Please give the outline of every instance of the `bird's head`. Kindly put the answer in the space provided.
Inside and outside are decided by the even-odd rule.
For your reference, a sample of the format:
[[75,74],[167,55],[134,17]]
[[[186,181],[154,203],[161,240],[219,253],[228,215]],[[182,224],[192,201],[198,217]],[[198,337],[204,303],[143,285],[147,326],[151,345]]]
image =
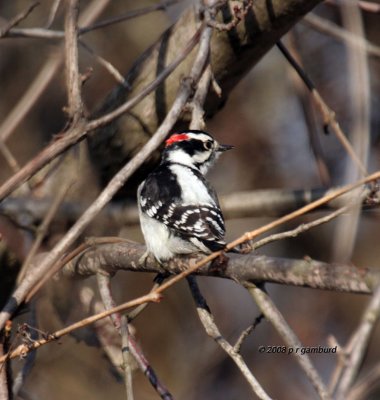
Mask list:
[[213,164],[221,153],[225,151],[233,148],[233,146],[220,144],[209,134],[203,131],[197,130],[189,130],[173,134],[165,141],[165,149],[163,155],[163,161],[185,164],[200,170],[204,175]]

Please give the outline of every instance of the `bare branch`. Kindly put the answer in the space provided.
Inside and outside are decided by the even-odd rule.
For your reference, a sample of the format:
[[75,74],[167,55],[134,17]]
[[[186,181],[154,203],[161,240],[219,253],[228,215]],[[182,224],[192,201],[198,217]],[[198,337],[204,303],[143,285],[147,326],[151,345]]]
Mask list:
[[192,112],[192,116],[190,125],[189,129],[205,129],[205,125],[204,116],[205,112],[204,109],[204,105],[209,88],[211,82],[212,76],[211,66],[209,64],[202,76],[200,80],[195,94],[191,103]]
[[[245,281],[256,282],[266,282],[298,286],[326,290],[330,290],[354,293],[372,293],[380,279],[380,272],[375,268],[359,268],[351,265],[339,264],[329,264],[307,258],[298,260],[260,256],[252,254],[228,254],[228,257],[219,269],[210,269],[207,265],[197,270],[195,274],[205,276],[216,276],[241,282]],[[85,278],[100,273],[108,273],[112,275],[121,270],[139,272],[167,273],[168,269],[172,274],[177,274],[189,268],[189,261],[195,262],[202,259],[201,255],[194,259],[186,257],[177,258],[164,268],[150,257],[142,263],[142,257],[146,250],[145,246],[136,243],[123,241],[118,243],[97,245],[88,249],[67,264],[62,270],[62,274],[67,277],[76,278],[81,277]]]
[[21,267],[17,280],[18,283],[23,279],[31,261],[37,252],[47,232],[48,228],[52,221],[59,207],[67,193],[70,188],[71,184],[67,185],[64,185],[60,191],[57,194],[46,214],[42,222],[37,231],[37,235],[32,245],[28,254]]
[[345,206],[323,217],[317,219],[308,223],[304,223],[298,226],[297,228],[287,231],[276,234],[270,235],[256,242],[250,244],[252,250],[255,250],[259,248],[275,241],[282,240],[288,238],[293,238],[315,227],[328,222],[340,215],[341,215],[349,210],[349,206]]
[[[0,366],[0,400],[9,400],[8,382],[6,368],[4,364]],[[4,358],[5,354],[6,356],[6,351],[4,347],[3,338],[0,338],[0,359]]]
[[344,29],[343,29],[331,21],[320,17],[315,14],[311,13],[306,15],[302,21],[305,24],[317,30],[322,33],[326,34],[340,40],[351,43],[355,43],[356,45],[360,46],[366,50],[369,56],[380,57],[380,47],[376,45],[361,37],[359,37]]
[[369,341],[380,315],[380,285],[375,291],[364,313],[360,324],[353,336],[354,340],[350,354],[347,354],[347,360],[346,365],[339,383],[338,384],[336,398],[339,400],[346,398],[353,383],[359,371],[360,366],[368,346]]
[[[247,282],[245,285],[247,289],[266,318],[267,320],[271,322],[279,334],[287,345],[292,348],[302,347],[301,343],[297,337],[266,292],[262,289],[255,285]],[[318,393],[321,399],[330,399],[328,392],[321,378],[316,370],[307,354],[302,355],[301,353],[293,352],[294,355],[299,364],[306,374]]]
[[82,40],[81,41],[80,39],[79,44],[102,66],[114,77],[115,81],[122,85],[128,90],[129,86],[126,80],[118,70],[108,61],[102,57],[95,53],[95,51]]
[[[329,189],[313,189],[299,190],[277,189],[257,190],[229,193],[219,197],[220,204],[226,219],[253,217],[278,217],[321,198],[325,195],[338,189],[338,187],[333,187]],[[49,197],[36,199],[28,196],[18,197],[9,197],[0,202],[0,214],[5,215],[18,225],[26,228],[35,224],[44,217],[53,200]],[[139,223],[138,208],[134,205],[116,202],[112,202],[105,207],[95,220],[97,224],[102,225],[106,221],[112,221],[115,227],[120,227],[128,225],[135,225]],[[57,221],[73,223],[84,212],[87,207],[77,202],[64,201],[57,211]],[[363,201],[363,210],[376,210],[380,205],[380,192],[374,188]],[[321,206],[317,210],[335,210],[345,203],[344,199],[339,198]]]
[[187,278],[190,289],[197,308],[199,318],[206,332],[226,353],[235,363],[250,386],[252,391],[254,392],[259,399],[267,400],[271,399],[251,372],[241,356],[235,349],[222,335],[219,329],[215,323],[214,318],[207,304],[205,299],[201,293],[195,278],[191,276]]
[[36,2],[31,3],[26,9],[15,17],[4,27],[0,30],[0,38],[3,37],[7,36],[7,35],[12,28],[17,25],[23,20],[27,18],[34,8],[38,6],[41,3],[38,1],[34,1]]
[[[134,400],[132,381],[132,372],[131,359],[129,349],[129,334],[126,317],[119,314],[113,314],[110,316],[114,326],[121,336],[122,338],[122,346],[121,350],[123,358],[124,382],[126,390],[126,396],[127,400]],[[108,310],[116,306],[112,297],[110,285],[110,276],[98,273],[97,276],[98,287],[105,309]]]
[[[21,184],[27,180],[53,159],[77,143],[85,138],[88,132],[106,124],[132,108],[141,101],[168,77],[172,72],[184,59],[198,42],[200,31],[199,29],[190,40],[189,44],[184,50],[168,67],[163,70],[161,74],[137,94],[117,109],[104,116],[86,123],[84,121],[80,121],[51,144],[43,150],[33,159],[24,166],[19,172],[15,174],[0,187],[0,201],[7,196]],[[183,82],[183,86],[187,86],[187,90],[181,92],[183,93],[192,91],[191,81]],[[155,144],[158,148],[159,143]],[[178,108],[176,112],[180,113]]]
[[54,0],[50,10],[48,19],[45,26],[46,29],[50,28],[50,27],[53,23],[57,13],[62,0]]
[[[178,2],[178,0],[168,0],[159,4],[150,6],[136,10],[127,12],[121,15],[92,24],[79,28],[78,33],[80,35],[118,23],[131,19],[146,15],[146,14],[166,9],[168,7]],[[61,39],[65,37],[65,32],[63,31],[48,29],[50,25],[56,11],[52,6],[51,14],[49,17],[47,25],[45,28],[18,28],[8,29],[4,36],[18,38],[18,37],[48,39]],[[54,6],[58,7],[60,0],[56,0],[56,4]],[[0,38],[2,37],[0,33]]]
[[162,1],[158,4],[153,5],[149,6],[139,9],[130,11],[112,18],[107,19],[85,27],[81,28],[79,32],[80,34],[84,34],[91,31],[102,28],[131,19],[138,17],[143,16],[150,13],[158,11],[165,10],[170,6],[176,4],[180,0],[165,0],[167,1]]
[[356,383],[350,391],[347,398],[349,400],[361,400],[368,399],[370,394],[377,388],[379,387],[380,381],[380,363],[378,363]]
[[67,10],[65,24],[65,32],[66,76],[66,81],[68,100],[68,105],[67,112],[74,125],[83,115],[83,105],[81,97],[81,83],[79,70],[78,49],[78,29],[77,24],[79,13],[79,0],[69,0],[67,6]]
[[[23,280],[13,294],[11,299],[0,314],[0,328],[2,326],[19,305],[26,297],[31,288],[47,273],[50,268],[64,253],[74,242],[92,220],[100,211],[112,198],[117,191],[121,188],[132,174],[159,145],[166,136],[180,115],[189,97],[193,91],[193,85],[198,82],[204,69],[207,60],[209,48],[209,43],[212,31],[209,27],[203,29],[197,57],[195,59],[193,67],[188,79],[183,84],[182,88],[165,119],[156,133],[133,159],[118,172],[83,215],[43,260],[37,269]],[[73,131],[75,131],[77,126],[79,135],[83,135],[85,124],[79,120]],[[106,117],[102,117],[103,124],[107,119]],[[115,112],[112,113],[116,117]]]
[[320,95],[313,83],[295,59],[281,42],[280,40],[277,44],[279,49],[296,71],[311,93],[313,99],[322,116],[325,128],[330,127],[338,139],[353,161],[360,170],[364,177],[368,174],[367,170],[358,156],[355,152],[336,119],[336,114],[330,108]]
[[24,356],[30,352],[46,344],[56,340],[78,329],[94,323],[115,313],[124,311],[147,302],[159,302],[161,298],[160,294],[154,293],[149,294],[122,304],[111,309],[93,315],[66,327],[51,334],[44,338],[27,345],[23,344],[19,346],[9,354],[0,357],[0,363],[3,363],[10,358],[11,359],[22,356]]
[[[358,156],[362,165],[366,168],[368,163],[370,148],[370,89],[369,68],[366,50],[356,43],[348,43],[347,50],[348,55],[349,91],[349,95],[350,99],[348,107],[348,111],[352,117],[352,122],[350,132],[350,137],[354,151]],[[356,240],[361,210],[360,204],[358,202],[348,217],[341,219],[336,229],[333,258],[344,261],[351,259]],[[365,37],[364,27],[360,9],[355,2],[349,1],[341,5],[341,11],[343,23],[347,30],[353,33],[358,37]],[[343,182],[351,182],[355,180],[363,174],[363,169],[350,163],[346,163],[345,173],[343,178]],[[351,195],[355,197],[354,191]]]
[[[47,60],[34,80],[22,97],[3,122],[0,127],[0,139],[5,142],[26,115],[46,88],[62,64],[63,58],[63,52],[59,51],[53,53]],[[82,13],[79,22],[84,24],[92,22],[102,12],[109,2],[111,0],[93,0]],[[64,37],[64,33],[62,31],[62,37]]]
[[[24,359],[24,364],[21,370],[14,379],[12,391],[15,398],[20,393],[27,377],[31,372],[35,362],[36,356],[36,351],[32,351],[27,354],[25,361]],[[36,305],[34,301],[31,305],[31,309],[28,315],[28,325],[33,327],[37,326]],[[30,340],[33,341],[38,339],[38,330],[34,329],[30,333]]]

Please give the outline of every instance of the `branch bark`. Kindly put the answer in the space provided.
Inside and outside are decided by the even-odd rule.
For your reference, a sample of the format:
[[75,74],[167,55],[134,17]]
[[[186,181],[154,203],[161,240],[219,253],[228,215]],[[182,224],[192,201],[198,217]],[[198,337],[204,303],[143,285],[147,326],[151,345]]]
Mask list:
[[[212,36],[210,61],[212,72],[222,91],[221,98],[209,89],[205,107],[207,113],[206,117],[210,117],[218,111],[230,92],[236,85],[275,43],[282,36],[304,15],[318,4],[321,0],[256,0],[249,9],[244,19],[238,24],[228,31],[214,31]],[[90,139],[91,154],[102,178],[106,181],[142,146],[155,131],[163,119],[174,100],[182,77],[188,75],[196,53],[194,50],[190,55],[170,77],[133,109],[133,113],[127,113],[106,127],[100,127]],[[169,65],[186,43],[187,38],[194,34],[197,28],[197,15],[195,9],[189,8],[179,19],[177,23],[168,29],[161,37],[158,42],[143,54],[126,76],[126,80],[131,88],[127,89],[121,85],[117,87],[109,94],[104,103],[94,115],[99,116],[112,110],[140,91],[147,79],[151,80]],[[217,14],[216,20],[221,23],[227,23],[234,19],[234,7],[241,6],[241,2],[226,1]],[[187,127],[191,114],[182,116],[174,128],[178,129]]]
[[[197,275],[216,276],[241,282],[266,282],[328,290],[356,293],[363,293],[368,294],[372,292],[380,280],[380,271],[375,268],[360,268],[342,264],[330,264],[310,259],[303,259],[299,260],[261,256],[251,254],[245,255],[229,254],[219,269],[212,268],[208,265],[201,268],[196,272]],[[190,257],[175,258],[165,269],[149,256],[144,263],[142,257],[146,250],[145,246],[131,242],[122,242],[95,246],[76,257],[63,268],[62,274],[69,277],[87,277],[102,272],[113,274],[120,270],[165,273],[169,270],[172,274],[177,274],[188,268]],[[200,257],[194,260],[199,261]]]

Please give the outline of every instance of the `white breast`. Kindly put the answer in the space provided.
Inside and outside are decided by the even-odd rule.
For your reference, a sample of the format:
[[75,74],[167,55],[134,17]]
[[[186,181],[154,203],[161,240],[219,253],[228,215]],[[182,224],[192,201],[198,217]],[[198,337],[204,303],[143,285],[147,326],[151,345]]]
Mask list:
[[182,197],[184,204],[202,204],[200,203],[215,205],[214,201],[210,195],[206,186],[198,178],[192,171],[190,168],[178,164],[174,164],[170,166],[171,171],[176,175],[178,180],[181,184],[182,193]]

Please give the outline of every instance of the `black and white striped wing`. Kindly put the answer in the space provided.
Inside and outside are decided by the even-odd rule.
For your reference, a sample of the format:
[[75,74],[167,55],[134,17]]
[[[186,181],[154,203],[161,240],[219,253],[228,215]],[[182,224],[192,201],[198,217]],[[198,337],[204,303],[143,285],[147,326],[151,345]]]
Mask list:
[[168,206],[163,205],[158,209],[155,207],[145,211],[147,215],[163,223],[175,234],[194,243],[198,240],[211,250],[215,251],[225,247],[224,237],[225,231],[224,219],[219,208],[214,206],[199,204],[201,205],[182,205],[175,202]]

